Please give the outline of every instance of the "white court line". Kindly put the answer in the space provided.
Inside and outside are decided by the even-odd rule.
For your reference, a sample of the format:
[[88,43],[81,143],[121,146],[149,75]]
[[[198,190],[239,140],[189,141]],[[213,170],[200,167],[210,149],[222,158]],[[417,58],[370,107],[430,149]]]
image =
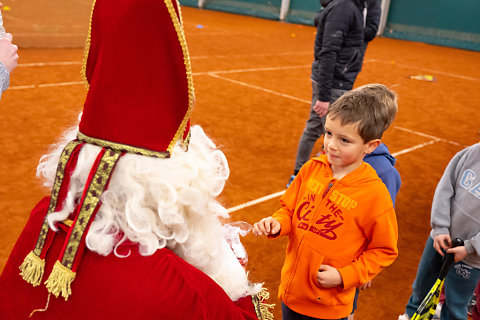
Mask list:
[[13,90],[30,89],[38,88],[55,87],[66,86],[79,85],[83,85],[84,83],[84,81],[78,81],[74,82],[67,82],[55,83],[39,84],[29,85],[19,86],[15,86],[9,87],[9,90]]
[[309,51],[304,51],[302,52],[295,52],[273,53],[269,53],[249,54],[245,54],[223,55],[219,55],[197,56],[190,56],[191,60],[203,59],[222,58],[243,58],[254,57],[275,56],[280,56],[301,55],[310,55],[313,53]]
[[282,195],[285,193],[285,189],[281,191],[277,192],[260,198],[241,204],[231,208],[227,209],[227,212],[230,213],[240,210],[244,208],[252,206],[259,203],[264,202]]
[[243,69],[227,70],[200,72],[193,73],[194,76],[205,75],[210,75],[214,74],[216,75],[221,74],[242,73],[249,72],[268,71],[285,70],[303,68],[312,66],[310,65],[295,65],[293,66],[289,66],[269,67],[257,68]]
[[30,67],[47,66],[66,65],[78,65],[83,63],[80,61],[66,61],[64,62],[46,62],[26,63],[22,63],[17,65],[17,67]]
[[[410,65],[404,64],[395,63],[396,66],[400,66],[400,67],[419,70],[435,74],[440,74],[456,78],[475,81],[480,81],[480,78],[477,78],[466,76],[456,74],[432,69],[424,68]],[[382,60],[373,59],[369,59],[364,62],[376,62],[388,64],[391,64],[391,62]]]
[[76,37],[85,38],[86,36],[83,32],[75,33],[57,33],[39,32],[34,32],[30,33],[15,33],[14,37],[37,37],[42,36],[59,38],[62,37]]
[[280,96],[294,100],[301,102],[310,104],[310,101],[309,101],[299,98],[286,94],[284,94],[271,90],[257,86],[249,84],[235,80],[223,77],[212,73],[213,74],[209,74],[209,76],[227,81],[247,87],[248,87],[262,91]]
[[456,142],[444,139],[430,135],[426,134],[420,132],[405,128],[396,126],[393,127],[399,130],[415,134],[421,136],[426,137],[431,139],[440,141],[444,142],[458,146],[460,146],[467,147]]
[[411,147],[392,154],[392,156],[396,157],[400,155],[408,153],[413,151],[424,147],[440,141],[440,139],[436,139]]

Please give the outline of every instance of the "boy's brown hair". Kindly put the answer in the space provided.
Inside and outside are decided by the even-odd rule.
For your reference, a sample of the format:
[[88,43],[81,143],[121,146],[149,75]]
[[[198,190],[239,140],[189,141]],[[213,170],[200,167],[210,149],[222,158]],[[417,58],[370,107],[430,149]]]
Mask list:
[[350,91],[344,94],[331,105],[328,112],[328,116],[332,119],[340,118],[342,125],[351,124],[358,124],[358,131],[360,135],[365,143],[375,139],[381,139],[383,133],[390,125],[394,120],[398,107],[396,94],[385,86],[381,84],[368,84]]

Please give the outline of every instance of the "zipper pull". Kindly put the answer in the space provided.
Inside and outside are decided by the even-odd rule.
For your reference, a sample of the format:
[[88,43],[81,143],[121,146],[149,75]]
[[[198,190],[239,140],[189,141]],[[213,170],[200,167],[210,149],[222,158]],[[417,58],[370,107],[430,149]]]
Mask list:
[[333,183],[334,182],[330,181],[328,186],[324,192],[322,196],[322,200],[324,198],[329,191],[333,185]]

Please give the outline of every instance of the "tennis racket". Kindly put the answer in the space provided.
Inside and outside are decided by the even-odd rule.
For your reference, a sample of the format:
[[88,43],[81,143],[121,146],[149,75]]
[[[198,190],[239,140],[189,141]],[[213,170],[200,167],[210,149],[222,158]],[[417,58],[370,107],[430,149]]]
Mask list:
[[[454,262],[454,254],[448,252],[445,256],[443,264],[438,277],[436,281],[410,320],[421,320],[432,319],[434,314],[440,298],[440,294],[444,283],[445,278],[450,268]],[[463,246],[463,240],[457,238],[452,241],[452,247]]]

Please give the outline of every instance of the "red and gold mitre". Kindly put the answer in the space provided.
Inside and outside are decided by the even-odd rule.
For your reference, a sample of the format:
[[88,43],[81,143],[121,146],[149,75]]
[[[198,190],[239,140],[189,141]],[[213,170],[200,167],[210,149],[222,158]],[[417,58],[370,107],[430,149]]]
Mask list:
[[153,0],[133,1],[96,0],[92,12],[90,35],[87,41],[84,73],[89,89],[85,103],[80,128],[79,139],[87,142],[151,156],[168,157],[174,145],[179,141],[183,141],[189,130],[188,121],[194,98],[194,93],[189,56],[181,21],[180,7],[177,2]]
[[[66,240],[59,258],[45,283],[48,291],[56,296],[62,295],[66,300],[71,293],[71,284],[75,277],[85,245],[85,237],[92,222],[101,205],[100,196],[107,189],[112,174],[119,159],[127,152],[152,157],[169,158],[177,142],[187,149],[190,129],[189,120],[194,101],[194,93],[189,56],[182,24],[180,6],[177,0],[96,0],[93,4],[88,38],[85,50],[83,73],[88,90],[77,138],[66,146],[61,155],[52,191],[48,214],[60,210],[68,190],[70,177],[76,165],[81,148],[86,144],[97,144],[101,149],[91,169],[79,204],[68,220],[68,231]],[[40,285],[43,277],[45,257],[55,236],[45,217],[36,245],[20,267],[22,277],[34,286]]]

